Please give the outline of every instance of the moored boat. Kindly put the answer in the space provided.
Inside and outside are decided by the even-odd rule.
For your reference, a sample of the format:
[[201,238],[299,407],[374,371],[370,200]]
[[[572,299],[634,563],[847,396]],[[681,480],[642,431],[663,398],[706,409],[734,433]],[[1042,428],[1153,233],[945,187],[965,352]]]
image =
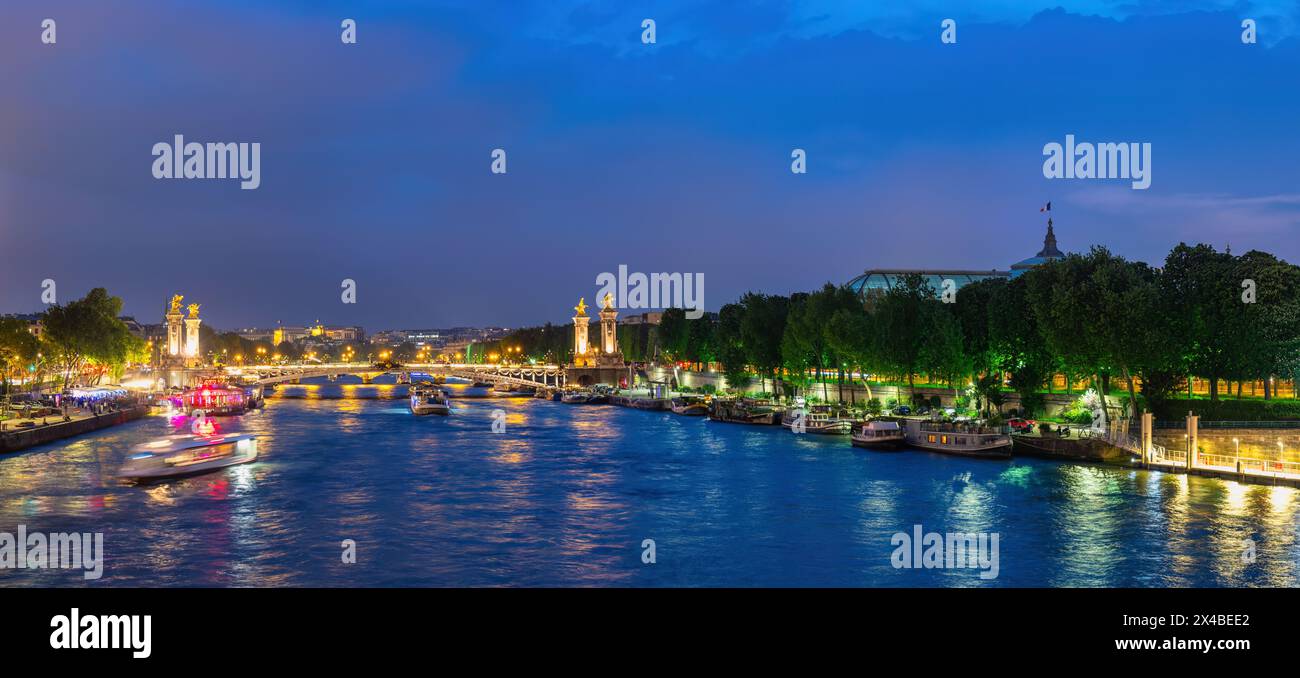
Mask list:
[[413,414],[420,415],[446,415],[450,414],[450,405],[446,394],[442,389],[429,385],[417,385],[410,389],[409,405]]
[[714,398],[711,402],[708,416],[709,420],[714,421],[760,425],[777,425],[781,423],[781,412],[769,400],[749,398],[729,399]]
[[514,385],[504,382],[499,382],[493,388],[493,394],[508,397],[523,397],[535,395],[536,389],[532,387],[519,385]]
[[845,435],[850,433],[853,423],[851,419],[839,417],[833,407],[824,404],[805,407],[788,408],[782,416],[782,425],[793,432],[798,432],[818,434]]
[[589,389],[565,390],[560,397],[560,402],[568,404],[596,404],[607,403],[609,399],[608,394]]
[[252,435],[194,435],[165,438],[139,447],[129,456],[117,475],[122,479],[145,481],[194,475],[253,461],[257,458],[256,438]]
[[858,430],[853,432],[851,438],[851,445],[858,447],[880,450],[896,450],[901,449],[905,442],[905,433],[896,421],[890,421],[874,420],[867,423]]
[[971,457],[1004,459],[1012,456],[1012,443],[1010,435],[999,429],[984,426],[978,423],[953,423],[933,422],[910,419],[906,421],[905,434],[905,442],[909,446],[930,451]]
[[670,408],[673,413],[685,416],[703,416],[707,414],[709,409],[708,401],[704,396],[684,395],[679,395],[671,400],[671,404]]

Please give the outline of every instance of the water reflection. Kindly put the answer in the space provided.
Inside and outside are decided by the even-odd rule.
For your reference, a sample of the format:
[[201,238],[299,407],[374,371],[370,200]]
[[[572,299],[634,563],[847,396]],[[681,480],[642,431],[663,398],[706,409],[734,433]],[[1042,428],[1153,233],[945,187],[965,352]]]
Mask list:
[[[887,454],[851,449],[844,440],[603,406],[574,406],[527,398],[494,398],[487,390],[452,384],[454,415],[416,418],[404,407],[404,385],[319,382],[284,386],[263,411],[220,420],[224,430],[259,435],[258,462],[182,481],[142,487],[121,484],[113,478],[129,447],[174,431],[167,419],[155,416],[67,443],[0,458],[0,530],[104,531],[106,556],[104,583],[118,585],[302,586],[583,585],[1158,586],[1296,586],[1298,490],[1147,471],[1026,459],[995,463],[914,452]],[[976,570],[897,570],[890,566],[890,536],[919,524],[928,532],[999,532],[1001,567],[997,580],[980,580]],[[0,575],[4,585],[84,585],[78,572],[7,571]],[[642,540],[656,541],[658,563],[641,563]],[[357,563],[341,563],[341,543],[355,541]],[[492,433],[493,411],[505,411],[506,432]],[[1255,544],[1255,562],[1243,561],[1245,539]]]

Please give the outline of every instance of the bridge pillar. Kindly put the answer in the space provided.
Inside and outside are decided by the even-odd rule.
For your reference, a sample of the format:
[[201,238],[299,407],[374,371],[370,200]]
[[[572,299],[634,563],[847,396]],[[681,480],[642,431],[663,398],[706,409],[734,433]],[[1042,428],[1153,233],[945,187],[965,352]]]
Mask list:
[[361,373],[359,376],[361,377],[363,384],[371,384],[373,380],[373,375],[368,373]]

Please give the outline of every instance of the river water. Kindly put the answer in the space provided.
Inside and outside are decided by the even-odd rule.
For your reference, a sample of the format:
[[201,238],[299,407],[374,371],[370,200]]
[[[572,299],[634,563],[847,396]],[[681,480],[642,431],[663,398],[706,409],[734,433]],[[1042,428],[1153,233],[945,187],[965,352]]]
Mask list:
[[[259,461],[193,478],[147,486],[124,485],[113,477],[132,446],[187,428],[186,422],[155,416],[79,438],[0,458],[0,532],[102,532],[105,552],[102,578],[87,583],[79,570],[0,569],[0,586],[571,586],[1297,586],[1299,490],[1123,468],[1020,458],[1010,461],[973,460],[915,451],[884,453],[854,449],[844,437],[797,436],[779,427],[752,427],[607,406],[576,406],[535,399],[490,398],[486,391],[456,385],[453,416],[412,417],[402,398],[405,386],[320,383],[287,386],[259,412],[217,420],[224,430],[258,435]],[[997,577],[984,568],[894,568],[895,533],[912,534],[916,524],[925,532],[997,533]],[[355,543],[355,562],[344,562],[344,539]]]

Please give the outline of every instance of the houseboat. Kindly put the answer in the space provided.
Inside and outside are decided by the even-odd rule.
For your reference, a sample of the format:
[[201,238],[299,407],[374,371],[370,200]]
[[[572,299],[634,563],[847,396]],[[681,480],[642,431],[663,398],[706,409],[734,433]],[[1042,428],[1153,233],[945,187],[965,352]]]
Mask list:
[[140,446],[129,456],[117,475],[121,478],[139,482],[195,475],[253,461],[257,458],[256,438],[251,435],[217,435],[213,436],[195,435],[169,437]]
[[676,414],[686,416],[703,416],[707,414],[709,409],[708,399],[703,396],[687,395],[680,395],[671,399],[671,411]]
[[609,402],[609,394],[604,392],[590,389],[581,389],[577,390],[571,390],[562,392],[560,401],[567,404],[603,404]]
[[846,435],[851,432],[853,421],[847,418],[841,418],[832,406],[823,404],[804,407],[788,408],[782,416],[782,425],[793,432],[819,434]]
[[878,450],[898,450],[902,448],[905,442],[905,432],[896,421],[873,420],[865,424],[859,430],[852,432],[851,441],[852,446]]
[[760,425],[779,425],[781,421],[781,411],[768,400],[749,398],[730,399],[714,398],[710,404],[708,419],[712,421]]
[[984,426],[977,422],[965,423],[954,423],[936,422],[910,419],[906,421],[905,442],[909,446],[930,451],[971,457],[1003,459],[1011,457],[1012,443],[1010,435],[1001,429]]

